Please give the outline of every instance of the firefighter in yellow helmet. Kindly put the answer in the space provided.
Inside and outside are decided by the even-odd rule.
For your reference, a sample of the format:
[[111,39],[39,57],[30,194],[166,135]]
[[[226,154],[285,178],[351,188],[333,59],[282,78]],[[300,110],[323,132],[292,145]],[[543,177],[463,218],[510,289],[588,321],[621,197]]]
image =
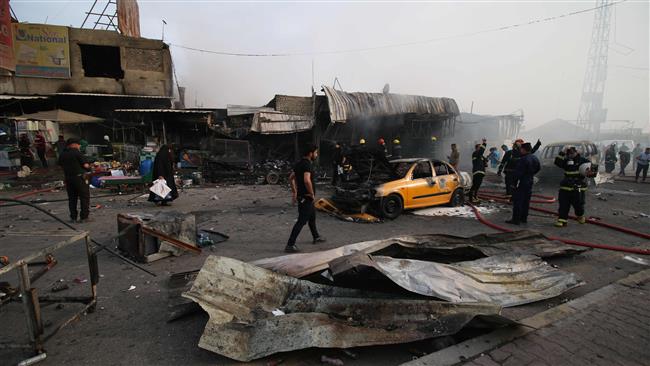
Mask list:
[[392,153],[392,158],[395,159],[401,159],[402,155],[402,148],[400,142],[400,140],[396,138],[396,139],[393,140]]

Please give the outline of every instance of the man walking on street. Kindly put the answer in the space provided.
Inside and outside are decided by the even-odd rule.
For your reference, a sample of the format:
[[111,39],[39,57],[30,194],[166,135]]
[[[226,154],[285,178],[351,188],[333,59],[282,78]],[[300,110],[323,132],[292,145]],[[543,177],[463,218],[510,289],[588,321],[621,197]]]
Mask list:
[[531,143],[523,143],[520,149],[520,158],[514,171],[514,176],[518,183],[514,191],[513,200],[513,214],[511,219],[505,222],[516,225],[523,223],[527,223],[527,219],[533,184],[533,177],[541,170],[541,165],[537,157],[531,153],[532,149]]
[[563,227],[567,226],[570,208],[573,206],[575,213],[578,217],[577,221],[581,224],[585,224],[586,220],[584,216],[587,185],[586,178],[595,175],[589,169],[581,173],[580,166],[584,164],[588,164],[589,160],[581,156],[575,147],[568,147],[565,152],[560,152],[554,162],[556,166],[564,170],[564,177],[560,184],[560,188],[558,196],[559,205],[558,214],[558,219],[554,226]]
[[475,144],[475,150],[472,154],[472,185],[470,189],[469,196],[470,202],[475,203],[479,203],[477,196],[479,190],[485,175],[485,171],[487,164],[487,160],[484,155],[486,147],[486,140],[484,137],[482,140],[482,144]]
[[83,174],[90,169],[90,165],[86,161],[85,157],[81,153],[79,140],[75,138],[71,138],[67,140],[67,146],[60,156],[58,162],[63,168],[65,178],[65,182],[68,198],[70,218],[72,222],[76,222],[78,213],[77,208],[77,201],[81,202],[80,222],[89,222],[89,216],[90,195],[88,182]]
[[312,162],[318,157],[318,149],[315,145],[309,144],[303,151],[303,157],[294,167],[289,179],[291,186],[293,196],[292,198],[294,203],[298,202],[298,219],[293,228],[286,246],[285,252],[291,253],[300,252],[295,243],[304,225],[308,223],[313,239],[313,244],[321,243],[325,241],[318,233],[316,225],[316,212],[314,204],[315,196],[315,186],[313,180],[313,173]]
[[451,152],[449,156],[448,157],[449,164],[453,166],[456,171],[458,171],[458,166],[460,159],[460,155],[456,144],[454,143],[455,144],[451,144]]
[[637,166],[635,174],[635,182],[638,182],[639,177],[641,172],[643,172],[642,181],[645,182],[647,177],[648,171],[650,164],[650,148],[646,148],[644,152],[635,157],[635,161],[637,162]]
[[41,131],[37,131],[34,140],[34,144],[40,161],[43,168],[47,168],[48,166],[46,155],[46,141],[44,136],[43,136]]

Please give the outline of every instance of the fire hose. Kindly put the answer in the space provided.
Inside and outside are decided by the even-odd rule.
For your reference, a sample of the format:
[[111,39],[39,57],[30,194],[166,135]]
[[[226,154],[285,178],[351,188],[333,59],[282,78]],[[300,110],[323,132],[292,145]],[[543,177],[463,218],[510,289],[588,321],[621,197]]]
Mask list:
[[[637,231],[624,227],[607,223],[593,218],[585,219],[587,223],[603,227],[621,232],[648,240],[650,240],[650,234],[645,233]],[[503,196],[498,196],[483,194],[479,190],[479,197],[484,198],[493,199],[500,202],[504,203],[508,203],[508,199]],[[532,206],[528,209],[552,215],[558,214],[554,211],[538,207]],[[552,203],[555,202],[555,198],[553,197],[537,195],[532,196],[543,197],[547,200],[544,203]],[[569,215],[569,219],[570,218],[577,221],[577,217],[573,215]],[[551,197],[553,200],[552,202],[548,201]],[[536,201],[531,200],[532,203]]]
[[[566,244],[586,247],[600,249],[623,252],[642,255],[650,255],[650,249],[632,248],[586,242],[563,238],[557,237],[550,237],[548,239],[560,241]],[[487,226],[503,232],[512,232],[513,230],[496,224],[485,219],[474,205],[468,204],[475,215],[478,221]],[[647,234],[638,232],[625,228],[614,225],[602,223],[598,221],[591,220],[587,222],[594,224],[604,224],[612,228],[619,229],[624,232],[627,232],[633,235],[639,234],[643,237],[648,237]],[[542,210],[547,213],[555,214],[555,212],[548,210],[530,207],[530,209]],[[504,197],[503,201],[508,202]]]

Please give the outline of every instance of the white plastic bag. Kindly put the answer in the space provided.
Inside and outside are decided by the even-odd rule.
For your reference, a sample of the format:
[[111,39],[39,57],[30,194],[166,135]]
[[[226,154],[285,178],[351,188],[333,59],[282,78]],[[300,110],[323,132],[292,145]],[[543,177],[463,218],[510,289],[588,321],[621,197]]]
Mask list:
[[150,188],[151,193],[152,192],[163,199],[167,197],[167,196],[171,191],[171,190],[166,183],[166,179],[159,179],[155,180]]

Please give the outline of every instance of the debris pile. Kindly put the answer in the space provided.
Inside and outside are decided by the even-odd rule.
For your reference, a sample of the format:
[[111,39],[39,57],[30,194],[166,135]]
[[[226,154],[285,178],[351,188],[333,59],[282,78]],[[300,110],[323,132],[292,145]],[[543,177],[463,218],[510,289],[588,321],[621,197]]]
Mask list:
[[179,298],[178,294],[197,303],[209,314],[210,318],[199,343],[200,347],[240,361],[249,361],[275,353],[312,347],[338,348],[401,343],[455,334],[465,327],[484,326],[492,328],[516,323],[501,316],[501,309],[554,297],[583,284],[577,276],[550,266],[541,258],[580,253],[585,250],[550,240],[537,232],[519,232],[477,235],[469,238],[446,235],[418,235],[356,243],[321,252],[293,254],[246,263],[231,258],[210,256],[200,271],[173,274],[170,295],[170,307],[173,319],[197,308]]

